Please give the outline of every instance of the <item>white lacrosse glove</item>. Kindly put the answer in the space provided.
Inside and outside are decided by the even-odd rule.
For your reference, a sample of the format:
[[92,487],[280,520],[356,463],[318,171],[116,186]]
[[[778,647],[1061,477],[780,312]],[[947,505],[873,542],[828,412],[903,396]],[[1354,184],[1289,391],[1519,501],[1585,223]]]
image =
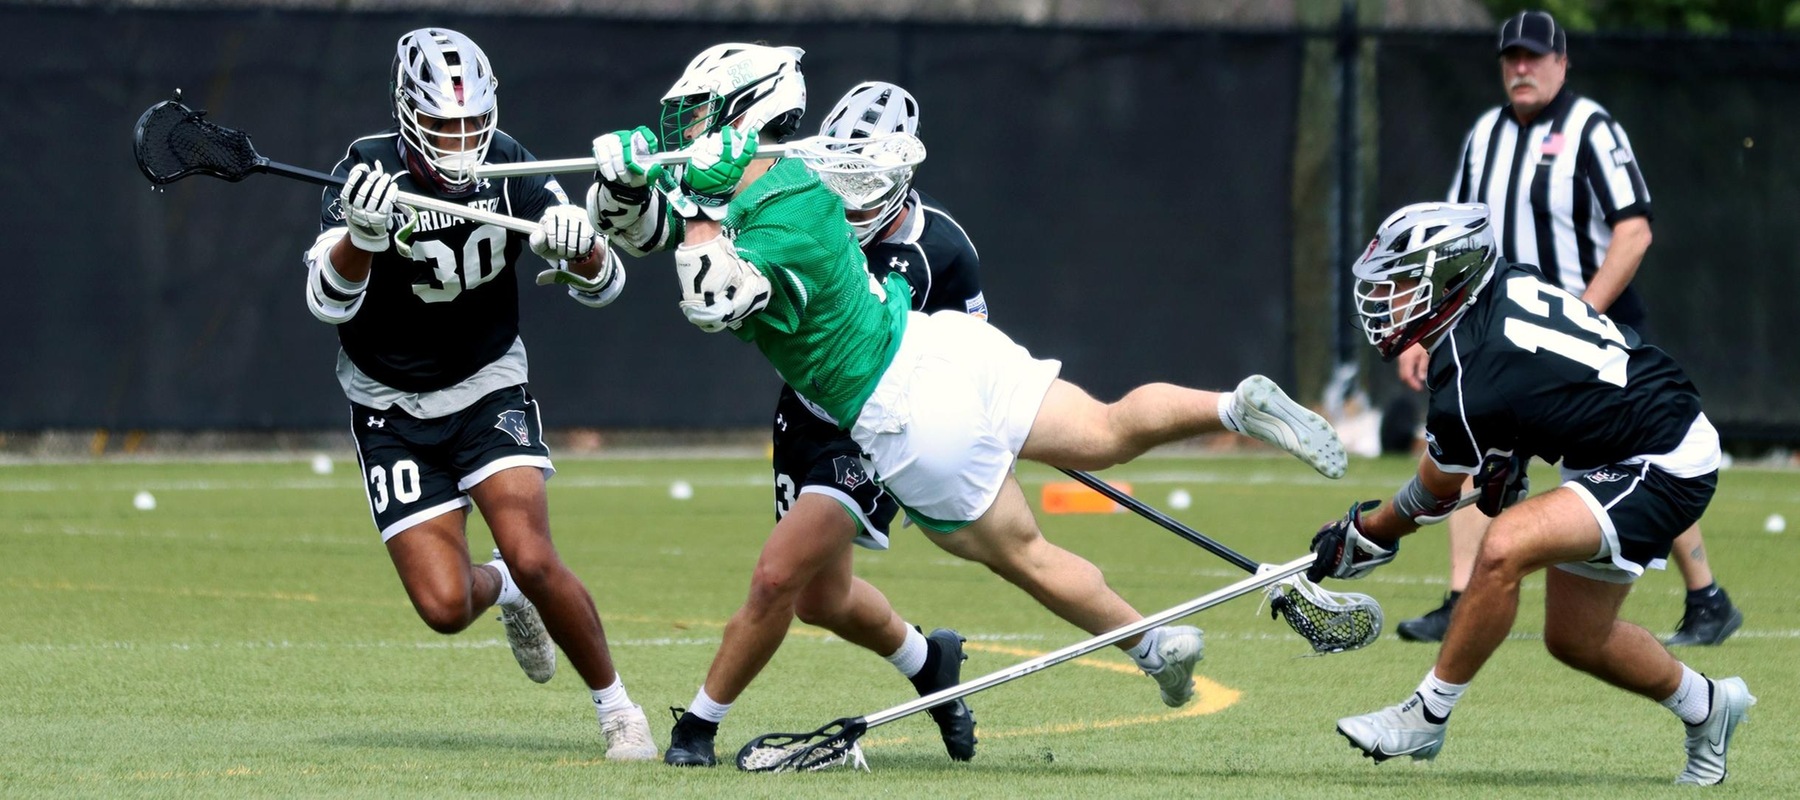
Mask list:
[[1361,517],[1379,507],[1381,501],[1371,500],[1353,504],[1345,516],[1322,527],[1312,541],[1312,549],[1318,558],[1307,570],[1307,579],[1317,582],[1327,577],[1343,579],[1358,579],[1364,577],[1377,567],[1393,560],[1398,552],[1398,542],[1389,548],[1378,545],[1363,534],[1361,527]]
[[739,327],[744,319],[766,307],[772,292],[771,284],[757,267],[739,256],[731,239],[721,235],[698,245],[683,244],[676,249],[675,261],[682,294],[680,308],[689,321],[709,333]]
[[529,246],[534,253],[554,264],[561,261],[583,261],[592,255],[596,234],[584,210],[570,205],[558,205],[550,208],[541,218],[538,229],[529,235]]
[[599,177],[605,182],[631,188],[642,188],[659,179],[663,169],[661,165],[646,163],[647,158],[657,151],[657,136],[647,127],[641,126],[633,130],[616,131],[596,138],[591,142]]
[[383,172],[381,163],[377,161],[372,165],[358,164],[350,171],[340,192],[340,203],[351,240],[355,247],[372,253],[385,251],[389,246],[389,227],[393,216],[397,189],[393,181],[396,174]]

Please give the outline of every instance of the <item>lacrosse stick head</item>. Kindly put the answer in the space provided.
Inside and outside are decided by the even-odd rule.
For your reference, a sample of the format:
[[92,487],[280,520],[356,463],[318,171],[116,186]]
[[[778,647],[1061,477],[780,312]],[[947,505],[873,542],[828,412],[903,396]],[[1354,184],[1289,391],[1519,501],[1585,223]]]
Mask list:
[[1299,576],[1270,586],[1265,590],[1270,602],[1273,615],[1279,616],[1296,632],[1308,641],[1317,653],[1326,654],[1358,649],[1374,642],[1380,635],[1384,620],[1382,609],[1372,597],[1363,594],[1331,592]]
[[[901,86],[881,81],[867,81],[854,87],[840,99],[821,126],[820,136],[850,140],[866,139],[899,132],[917,137],[919,125],[919,107],[915,98]],[[904,180],[895,181],[885,193],[872,197],[843,196],[846,207],[846,215],[862,246],[880,237],[899,214],[910,192],[912,175],[907,173]]]
[[919,138],[906,132],[896,132],[862,139],[843,139],[815,137],[788,143],[787,157],[799,157],[827,187],[841,197],[848,213],[879,211],[891,200],[896,200],[909,189],[917,167],[926,157],[925,146]]
[[855,769],[868,769],[857,740],[869,729],[864,718],[844,718],[832,722],[810,733],[772,733],[756,737],[745,744],[737,754],[736,763],[741,771],[765,773],[819,771],[846,764]]
[[139,169],[152,182],[159,185],[167,184],[193,174],[204,174],[235,182],[260,169],[268,161],[256,153],[247,134],[211,123],[204,119],[205,111],[195,111],[181,103],[178,91],[175,98],[151,106],[139,119],[134,130],[134,152]]

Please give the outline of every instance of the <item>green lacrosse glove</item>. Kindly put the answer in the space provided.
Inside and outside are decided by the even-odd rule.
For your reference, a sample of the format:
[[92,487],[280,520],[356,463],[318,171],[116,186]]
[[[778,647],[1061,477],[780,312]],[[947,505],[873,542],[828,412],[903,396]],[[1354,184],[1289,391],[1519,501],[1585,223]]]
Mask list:
[[702,215],[715,220],[723,219],[730,200],[737,190],[745,170],[754,158],[757,150],[757,136],[756,132],[740,133],[728,125],[716,132],[702,137],[690,150],[690,155],[680,183],[681,193],[691,199]]
[[643,187],[660,179],[663,169],[661,165],[644,163],[657,149],[657,136],[648,127],[640,126],[636,129],[616,131],[595,138],[591,144],[597,164],[597,172],[600,179],[613,184],[633,188]]

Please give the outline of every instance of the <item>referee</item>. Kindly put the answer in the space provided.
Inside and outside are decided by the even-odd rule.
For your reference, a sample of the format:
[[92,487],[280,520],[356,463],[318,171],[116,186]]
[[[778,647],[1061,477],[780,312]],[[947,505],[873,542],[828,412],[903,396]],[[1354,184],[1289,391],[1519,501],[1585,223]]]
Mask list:
[[[1502,83],[1510,102],[1483,113],[1467,135],[1449,195],[1451,202],[1483,202],[1491,208],[1493,229],[1506,260],[1538,265],[1547,278],[1615,321],[1645,334],[1646,307],[1630,284],[1652,240],[1650,196],[1625,130],[1597,103],[1564,87],[1569,63],[1565,32],[1546,11],[1525,11],[1503,22],[1497,43]],[[1676,540],[1673,553],[1689,589],[1685,613],[1668,645],[1715,645],[1739,628],[1743,617],[1714,581],[1697,524]],[[1440,642],[1459,594],[1467,583],[1488,519],[1470,507],[1450,517],[1451,589],[1440,608],[1396,626],[1402,639]],[[1429,354],[1416,345],[1399,357],[1400,379],[1415,390],[1423,389]]]

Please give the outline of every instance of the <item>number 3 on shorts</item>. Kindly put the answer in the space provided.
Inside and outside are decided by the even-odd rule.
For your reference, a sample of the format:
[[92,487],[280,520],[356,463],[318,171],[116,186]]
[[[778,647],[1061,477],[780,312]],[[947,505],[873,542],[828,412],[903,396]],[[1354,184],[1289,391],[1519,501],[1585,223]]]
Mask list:
[[[392,465],[392,497],[404,504],[416,501],[421,497],[422,493],[418,469],[415,463],[409,460],[401,460]],[[377,513],[385,512],[390,502],[389,489],[389,470],[380,465],[376,465],[369,470],[369,491]]]

